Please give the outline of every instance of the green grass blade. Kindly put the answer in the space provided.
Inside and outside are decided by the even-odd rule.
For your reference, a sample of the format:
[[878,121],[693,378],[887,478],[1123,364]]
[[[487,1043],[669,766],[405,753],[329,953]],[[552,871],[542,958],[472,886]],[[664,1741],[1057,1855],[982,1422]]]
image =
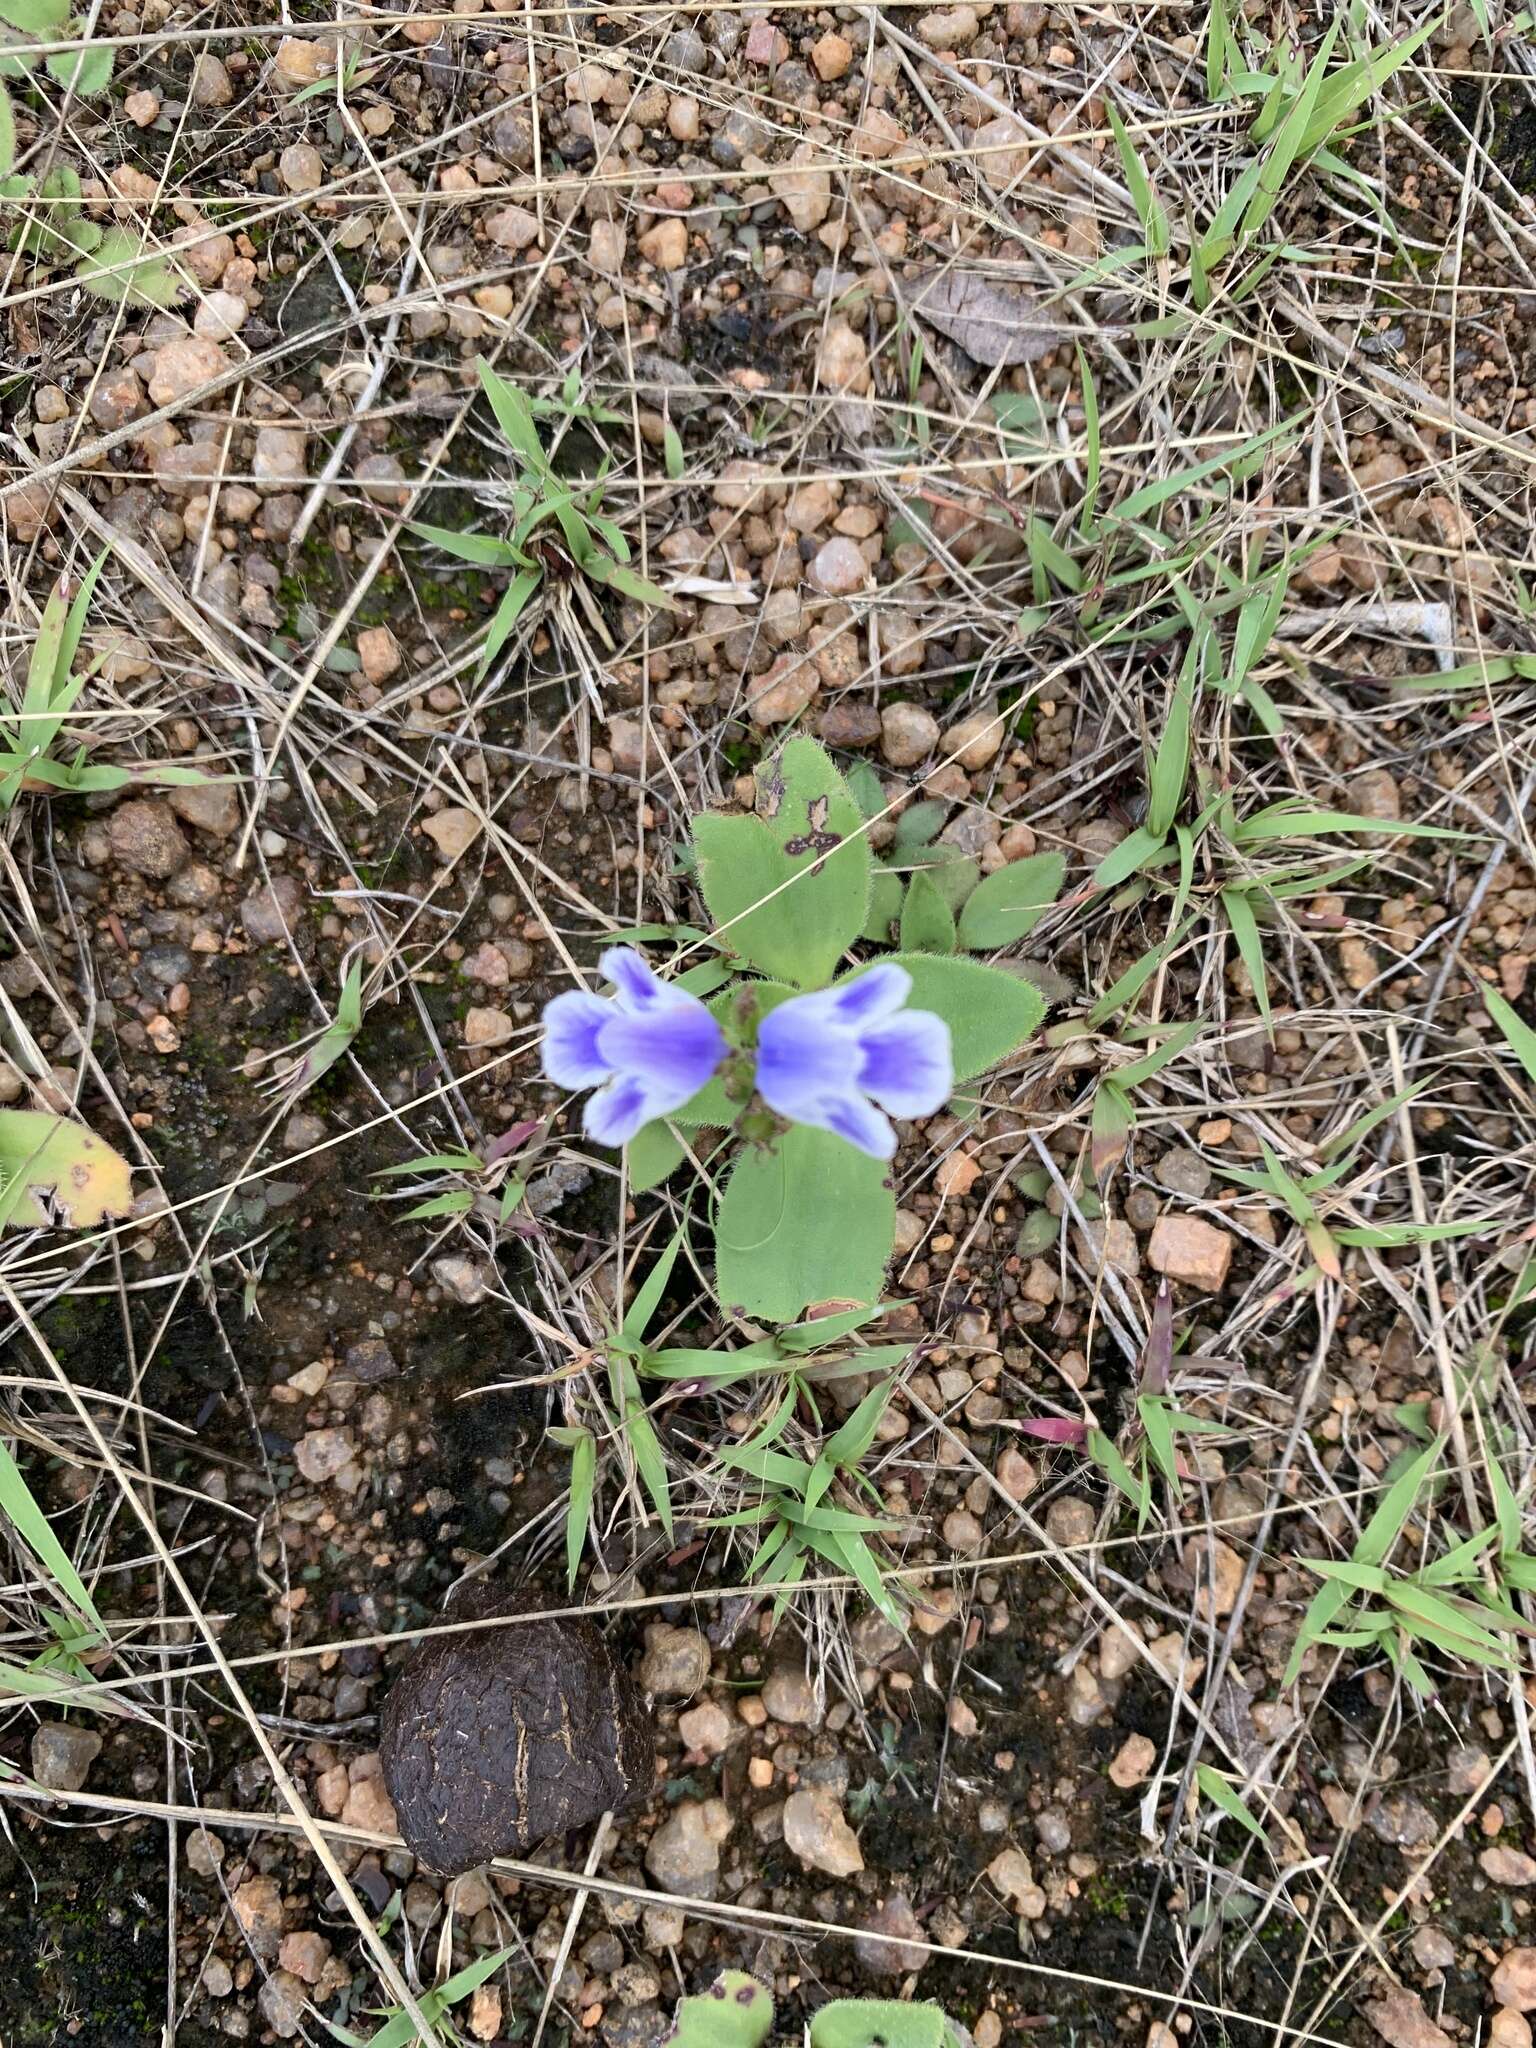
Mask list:
[[[1362,1142],[1377,1126],[1423,1092],[1430,1084],[1426,1081],[1411,1085],[1396,1093],[1351,1123],[1342,1131],[1324,1141],[1320,1148],[1320,1156],[1329,1160]],[[1327,1185],[1324,1176],[1319,1175],[1317,1179]]]
[[1306,1559],[1306,1568],[1327,1579],[1341,1583],[1352,1590],[1380,1595],[1386,1591],[1390,1583],[1389,1576],[1381,1566],[1352,1560]]
[[1085,582],[1084,572],[1076,561],[1057,542],[1044,521],[1036,515],[1031,515],[1026,531],[1027,545],[1035,577],[1034,594],[1037,602],[1045,602],[1049,595],[1048,577],[1053,577],[1066,589],[1075,593],[1081,592]]
[[1384,1646],[1388,1656],[1409,1684],[1421,1698],[1427,1701],[1435,1696],[1437,1688],[1422,1664],[1409,1646],[1399,1638],[1387,1640]]
[[614,564],[608,570],[606,580],[624,595],[643,603],[675,612],[682,608],[671,595],[623,564]]
[[857,1535],[827,1534],[809,1529],[804,1532],[806,1543],[827,1560],[858,1580],[869,1599],[887,1621],[904,1635],[908,1633],[906,1617],[883,1580],[865,1539]]
[[1095,1091],[1090,1118],[1090,1164],[1095,1181],[1101,1184],[1106,1176],[1123,1158],[1130,1133],[1135,1127],[1135,1106],[1114,1080],[1105,1079]]
[[621,1335],[628,1344],[636,1347],[643,1341],[645,1333],[666,1288],[686,1233],[686,1226],[680,1225],[652,1266],[645,1280],[637,1290],[630,1308],[621,1322]]
[[891,1395],[893,1382],[888,1378],[872,1387],[823,1447],[805,1489],[804,1503],[807,1508],[815,1506],[838,1470],[856,1468],[868,1453]]
[[1195,922],[1193,916],[1173,930],[1160,945],[1152,948],[1119,977],[1089,1011],[1087,1021],[1091,1028],[1097,1029],[1112,1015],[1131,1004],[1165,959],[1188,935]]
[[1354,1550],[1354,1561],[1359,1564],[1379,1565],[1385,1562],[1423,1491],[1441,1454],[1442,1442],[1438,1440],[1410,1462],[1392,1483],[1363,1530]]
[[1206,259],[1200,242],[1192,236],[1190,242],[1189,254],[1191,299],[1197,312],[1203,313],[1208,310],[1212,299],[1212,292]]
[[1262,1826],[1248,1810],[1223,1776],[1211,1766],[1202,1764],[1197,1766],[1196,1777],[1199,1789],[1227,1817],[1236,1821],[1250,1834],[1263,1843],[1267,1839]]
[[483,358],[477,358],[476,371],[501,431],[511,446],[536,472],[547,475],[550,468],[526,398],[518,388],[499,376]]
[[574,1588],[591,1518],[596,1476],[596,1443],[590,1432],[582,1430],[572,1448],[569,1501],[566,1528],[566,1558],[569,1590]]
[[1490,1015],[1531,1081],[1536,1084],[1536,1031],[1526,1024],[1501,993],[1485,985],[1482,990],[1483,999]]
[[1151,767],[1147,830],[1161,843],[1166,840],[1182,801],[1190,758],[1193,686],[1193,677],[1187,673],[1180,676],[1171,701],[1165,726]]
[[1240,608],[1234,632],[1232,658],[1226,686],[1235,691],[1240,690],[1251,668],[1267,649],[1287,595],[1290,575],[1289,552],[1280,565],[1266,577]]
[[58,650],[54,699],[57,704],[59,689],[70,677],[86,623],[92,598],[101,573],[111,549],[107,547],[101,550],[85,574],[67,615]]
[[1170,498],[1189,490],[1196,484],[1241,461],[1245,462],[1269,449],[1283,437],[1299,432],[1297,422],[1282,420],[1261,434],[1177,473],[1149,484],[1134,492],[1113,509],[1115,519],[1128,521],[1141,517],[1165,503]]
[[625,1432],[639,1474],[669,1541],[674,1536],[668,1475],[660,1444],[643,1402],[635,1398],[627,1403],[624,1410]]
[[1100,414],[1095,380],[1083,349],[1079,348],[1078,359],[1085,424],[1085,489],[1077,520],[1079,534],[1086,538],[1090,537],[1094,527],[1094,514],[1100,485],[1102,456]]
[[1194,868],[1195,834],[1186,824],[1174,824],[1173,831],[1178,857],[1179,873],[1169,920],[1170,928],[1177,925],[1184,915],[1193,888]]
[[1497,1458],[1491,1458],[1486,1468],[1499,1536],[1500,1552],[1508,1556],[1518,1553],[1521,1547],[1523,1532],[1520,1506]]
[[1151,180],[1114,105],[1106,101],[1106,113],[1113,133],[1122,170],[1150,254],[1155,257],[1165,254],[1168,248],[1169,234],[1167,214],[1153,187]]
[[1340,1580],[1330,1579],[1323,1585],[1308,1606],[1292,1647],[1282,1683],[1286,1686],[1292,1685],[1298,1677],[1307,1651],[1324,1637],[1331,1623],[1349,1604],[1351,1588]]
[[1154,856],[1163,850],[1166,834],[1151,831],[1148,827],[1137,827],[1102,859],[1092,877],[1091,886],[1097,893],[1116,887],[1136,873]]
[[1500,1533],[1496,1522],[1455,1545],[1426,1567],[1419,1575],[1419,1583],[1428,1586],[1443,1586],[1465,1584],[1477,1577],[1478,1559]]
[[1146,1480],[1134,1474],[1113,1440],[1102,1430],[1090,1430],[1085,1441],[1085,1449],[1090,1459],[1101,1468],[1116,1488],[1128,1498],[1137,1511],[1139,1517],[1145,1517],[1150,1505],[1150,1488]]
[[483,1161],[472,1151],[455,1149],[388,1165],[372,1170],[375,1178],[396,1177],[436,1171],[483,1171]]
[[1248,974],[1255,1000],[1269,1036],[1273,1038],[1273,1023],[1265,963],[1259,929],[1249,894],[1241,888],[1227,887],[1220,890],[1220,899],[1241,960]]
[[1367,833],[1392,837],[1404,836],[1438,839],[1467,839],[1470,835],[1451,828],[1402,819],[1388,820],[1309,806],[1286,799],[1237,822],[1233,836],[1239,846],[1250,847],[1288,838],[1323,837],[1347,833]]
[[1349,1246],[1398,1247],[1411,1244],[1440,1242],[1465,1237],[1489,1234],[1497,1227],[1491,1218],[1478,1217],[1458,1222],[1439,1224],[1406,1223],[1373,1227],[1351,1227],[1335,1229],[1334,1235],[1339,1244]]
[[499,655],[513,631],[519,618],[542,581],[542,568],[526,567],[518,570],[504,594],[488,627],[480,661],[480,672],[486,671]]
[[473,1206],[474,1196],[467,1190],[446,1192],[419,1203],[401,1214],[400,1221],[434,1220],[446,1216],[466,1214]]
[[459,559],[481,567],[512,567],[518,560],[518,554],[508,541],[490,536],[462,533],[421,522],[411,522],[410,531]]
[[1435,12],[1420,28],[1390,47],[1373,52],[1336,75],[1317,100],[1309,127],[1303,138],[1303,147],[1309,152],[1328,140],[1372,98],[1402,65],[1409,61],[1440,27],[1443,17]]
[[1205,83],[1208,100],[1218,101],[1226,97],[1228,60],[1231,41],[1226,0],[1211,0],[1207,19],[1205,65]]
[[33,1554],[71,1607],[105,1638],[105,1631],[96,1607],[76,1567],[54,1531],[51,1522],[35,1500],[8,1446],[0,1441],[0,1510],[20,1539]]
[[1250,240],[1264,224],[1281,196],[1287,174],[1303,150],[1341,23],[1337,16],[1331,21],[1297,98],[1281,124],[1268,151],[1255,192],[1243,214],[1238,234],[1240,244]]
[[1171,1413],[1166,1402],[1158,1396],[1142,1396],[1138,1402],[1138,1413],[1151,1457],[1164,1478],[1175,1501],[1181,1501],[1183,1496],[1178,1474],[1177,1454]]
[[1194,246],[1203,267],[1214,267],[1229,254],[1235,242],[1238,225],[1259,185],[1264,159],[1260,157],[1251,162],[1234,182],[1205,232]]
[[1197,1016],[1176,1028],[1156,1050],[1135,1061],[1116,1069],[1113,1078],[1120,1087],[1128,1089],[1142,1085],[1181,1054],[1205,1026],[1205,1018]]
[[39,738],[42,723],[53,710],[55,695],[61,672],[60,657],[67,620],[65,597],[67,581],[61,576],[51,589],[45,603],[29,660],[20,721],[24,750],[48,745],[58,728],[55,720],[45,741]]

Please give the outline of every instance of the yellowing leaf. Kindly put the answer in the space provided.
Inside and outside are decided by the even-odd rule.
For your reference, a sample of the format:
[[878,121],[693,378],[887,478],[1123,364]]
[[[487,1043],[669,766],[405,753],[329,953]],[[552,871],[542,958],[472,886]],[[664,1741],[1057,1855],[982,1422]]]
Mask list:
[[0,1110],[0,1226],[96,1228],[109,1218],[130,1214],[133,1198],[130,1165],[115,1150],[83,1126],[45,1111]]

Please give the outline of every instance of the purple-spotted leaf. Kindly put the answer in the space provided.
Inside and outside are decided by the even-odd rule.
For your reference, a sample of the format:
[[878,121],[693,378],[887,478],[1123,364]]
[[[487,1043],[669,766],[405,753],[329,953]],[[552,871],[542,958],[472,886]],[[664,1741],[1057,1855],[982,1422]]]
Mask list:
[[757,814],[751,818],[713,814],[698,818],[694,831],[700,884],[720,941],[769,976],[805,988],[821,987],[832,978],[844,953],[861,934],[868,920],[872,861],[857,805],[826,751],[811,739],[797,738],[788,742],[770,766],[757,772]]

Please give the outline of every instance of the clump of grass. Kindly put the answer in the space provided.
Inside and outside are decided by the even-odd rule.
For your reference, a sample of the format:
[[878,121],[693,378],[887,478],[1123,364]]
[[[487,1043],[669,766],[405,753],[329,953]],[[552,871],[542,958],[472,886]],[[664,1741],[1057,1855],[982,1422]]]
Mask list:
[[[611,650],[613,642],[596,593],[609,588],[626,597],[667,609],[673,600],[631,566],[631,549],[621,529],[602,511],[607,462],[590,484],[581,489],[557,472],[539,436],[533,401],[518,386],[497,374],[482,358],[476,365],[480,381],[517,468],[510,499],[511,532],[505,537],[460,532],[418,522],[413,530],[452,556],[479,567],[511,570],[511,579],[488,626],[481,654],[482,673],[497,659],[536,596],[553,584],[574,600],[602,646]],[[568,421],[587,417],[616,418],[581,406],[578,375],[572,371],[558,408],[540,401],[540,412],[557,412]]]
[[98,580],[109,551],[102,550],[72,593],[69,578],[61,577],[49,593],[32,646],[19,710],[0,714],[0,814],[11,810],[24,790],[49,790],[68,795],[112,792],[136,783],[195,786],[210,779],[201,771],[167,762],[123,763],[91,760],[85,739],[77,740],[71,753],[69,739],[81,698],[99,663],[77,669],[77,659]]
[[[823,1315],[740,1345],[657,1344],[648,1334],[687,1242],[684,1225],[653,1263],[621,1322],[601,1342],[606,1385],[595,1371],[584,1375],[584,1392],[567,1392],[567,1423],[555,1436],[573,1454],[565,1541],[569,1580],[574,1586],[584,1546],[598,1550],[598,1497],[603,1463],[613,1454],[628,1483],[637,1487],[669,1540],[673,1539],[676,1493],[681,1486],[690,1517],[707,1529],[745,1532],[748,1578],[774,1590],[774,1613],[824,1565],[857,1581],[887,1618],[904,1627],[900,1604],[881,1577],[882,1540],[896,1528],[881,1512],[879,1495],[862,1471],[912,1344],[867,1342],[863,1335],[887,1313],[883,1306]],[[738,1442],[684,1439],[692,1455],[667,1454],[656,1420],[685,1397],[717,1407],[728,1393],[733,1397]],[[873,1382],[841,1422],[833,1425],[823,1410],[834,1381]]]

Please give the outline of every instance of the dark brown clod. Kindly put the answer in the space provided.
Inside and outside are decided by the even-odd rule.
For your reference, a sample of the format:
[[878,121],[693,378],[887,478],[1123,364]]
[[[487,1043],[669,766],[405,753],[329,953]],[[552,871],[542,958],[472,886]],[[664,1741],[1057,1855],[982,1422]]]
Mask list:
[[408,1848],[431,1868],[446,1875],[474,1868],[499,1855],[519,1855],[547,1836],[587,1825],[609,1809],[621,1809],[650,1785],[655,1741],[643,1696],[594,1624],[576,1619],[537,1619],[507,1626],[430,1639],[412,1658],[387,1698],[380,1718],[383,1777]]

